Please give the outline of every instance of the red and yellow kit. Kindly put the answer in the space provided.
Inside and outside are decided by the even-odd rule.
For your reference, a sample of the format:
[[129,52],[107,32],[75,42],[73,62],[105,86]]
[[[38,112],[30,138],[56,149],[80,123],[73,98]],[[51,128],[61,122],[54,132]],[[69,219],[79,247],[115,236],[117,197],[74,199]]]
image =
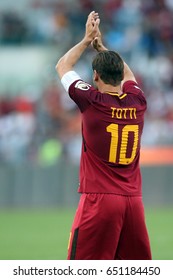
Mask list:
[[82,194],[73,224],[68,254],[68,259],[151,259],[151,255],[149,241],[145,223],[142,199],[141,174],[139,165],[141,138],[144,122],[144,113],[146,109],[146,101],[142,91],[134,81],[128,81],[124,83],[121,96],[114,92],[106,92],[102,93],[90,85],[80,80],[71,83],[69,90],[69,94],[79,108],[82,114],[82,132],[83,142],[81,154],[80,171],[80,183],[78,191]]

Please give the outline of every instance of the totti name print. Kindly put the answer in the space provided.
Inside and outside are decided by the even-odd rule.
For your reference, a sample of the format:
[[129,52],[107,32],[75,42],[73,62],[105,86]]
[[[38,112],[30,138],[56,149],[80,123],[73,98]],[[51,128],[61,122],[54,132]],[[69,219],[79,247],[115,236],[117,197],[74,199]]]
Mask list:
[[138,118],[136,116],[136,108],[121,108],[111,107],[112,117],[112,118],[123,119],[134,119]]

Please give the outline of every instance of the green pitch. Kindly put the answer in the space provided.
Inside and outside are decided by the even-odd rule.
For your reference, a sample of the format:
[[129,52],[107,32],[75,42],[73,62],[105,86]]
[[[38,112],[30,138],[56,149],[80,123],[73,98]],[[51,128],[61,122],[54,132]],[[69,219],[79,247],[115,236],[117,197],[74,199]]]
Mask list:
[[[34,260],[61,260],[66,259],[67,247],[70,229],[75,211],[74,209],[61,209],[39,210],[0,210],[0,260],[16,260],[20,259],[27,260],[27,259]],[[166,209],[147,209],[146,214],[146,219],[150,237],[153,256],[153,259],[162,259],[164,260],[173,259],[173,209]]]

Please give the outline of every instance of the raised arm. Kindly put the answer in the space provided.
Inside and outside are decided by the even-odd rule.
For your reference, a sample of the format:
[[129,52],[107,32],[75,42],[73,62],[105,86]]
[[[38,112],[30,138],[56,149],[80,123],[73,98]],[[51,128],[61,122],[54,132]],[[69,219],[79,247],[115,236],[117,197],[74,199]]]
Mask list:
[[[97,51],[99,52],[102,51],[108,50],[104,45],[102,41],[101,33],[99,29],[99,33],[97,37],[95,37],[91,44],[92,44],[93,48]],[[126,81],[131,80],[136,82],[136,78],[135,78],[134,74],[130,68],[126,63],[127,62],[123,61],[124,63],[124,78],[121,83],[122,86]]]
[[61,57],[56,66],[56,69],[59,75],[60,79],[62,78],[64,74],[65,74],[69,71],[73,70],[73,67],[77,62],[85,50],[91,43],[96,36],[98,36],[98,27],[100,22],[98,14],[94,11],[89,14],[86,24],[86,29],[84,37],[79,43],[72,48],[62,57]]

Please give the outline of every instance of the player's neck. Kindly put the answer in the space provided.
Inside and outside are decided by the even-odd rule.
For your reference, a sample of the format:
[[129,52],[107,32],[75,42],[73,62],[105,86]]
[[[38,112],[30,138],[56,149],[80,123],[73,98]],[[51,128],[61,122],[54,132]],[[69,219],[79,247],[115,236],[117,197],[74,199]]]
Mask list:
[[100,92],[105,93],[116,93],[121,94],[122,92],[120,84],[119,86],[114,86],[106,84],[101,84],[103,85],[100,85],[98,89],[99,89]]

